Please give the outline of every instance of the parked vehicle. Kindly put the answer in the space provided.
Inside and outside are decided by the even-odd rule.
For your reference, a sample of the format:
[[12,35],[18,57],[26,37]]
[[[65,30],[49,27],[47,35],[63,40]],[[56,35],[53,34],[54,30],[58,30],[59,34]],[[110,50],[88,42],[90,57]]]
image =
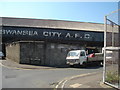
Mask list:
[[73,51],[69,51],[66,58],[66,63],[71,66],[72,65],[78,64],[81,65],[85,65],[90,62],[96,62],[103,63],[103,53],[94,53],[87,55],[85,50],[71,50]]
[[3,59],[4,57],[3,51],[2,53],[0,50],[0,59]]

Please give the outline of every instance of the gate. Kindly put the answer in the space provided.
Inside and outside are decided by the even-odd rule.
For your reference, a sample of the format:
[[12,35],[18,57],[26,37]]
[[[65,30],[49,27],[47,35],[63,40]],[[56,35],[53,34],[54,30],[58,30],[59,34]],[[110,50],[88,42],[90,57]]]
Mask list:
[[29,51],[29,56],[30,64],[37,65],[44,65],[44,43],[35,42],[31,42],[33,43],[30,43],[30,48],[32,49],[30,53]]
[[36,41],[31,42],[33,41],[29,42],[31,41],[26,41],[24,42],[20,42],[21,48],[20,52],[21,54],[20,59],[21,57],[21,63],[24,63],[36,65],[44,65],[45,63],[45,57],[44,59],[45,55],[45,49],[44,45],[45,47],[44,42]]
[[120,33],[119,18],[119,10],[118,10],[114,12],[109,15],[105,16],[105,24],[104,39],[104,71],[103,78],[103,82],[116,88],[119,88],[120,90]]

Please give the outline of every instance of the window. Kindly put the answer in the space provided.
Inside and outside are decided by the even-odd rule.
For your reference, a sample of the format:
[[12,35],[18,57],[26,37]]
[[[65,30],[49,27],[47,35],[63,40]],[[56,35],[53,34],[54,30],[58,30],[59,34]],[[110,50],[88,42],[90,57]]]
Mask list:
[[81,52],[80,56],[85,56],[85,52]]

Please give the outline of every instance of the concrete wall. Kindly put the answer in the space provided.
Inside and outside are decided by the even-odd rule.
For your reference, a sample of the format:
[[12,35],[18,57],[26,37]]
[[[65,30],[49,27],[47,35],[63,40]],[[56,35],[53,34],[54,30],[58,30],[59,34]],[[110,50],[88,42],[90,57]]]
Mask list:
[[81,46],[77,45],[73,45],[59,44],[51,43],[47,43],[46,48],[46,65],[55,66],[62,66],[66,65],[66,56],[69,50],[76,49],[80,49]]
[[58,66],[63,67],[66,65],[66,58],[68,51],[78,49],[85,49],[85,47],[81,45],[77,44],[66,44],[52,43],[48,42],[32,41],[34,42],[30,41],[20,41],[22,42],[13,43],[6,46],[7,56],[7,58],[11,58],[10,59],[15,61],[19,63],[29,64],[40,65],[54,66]]
[[20,63],[29,64],[40,65],[55,66],[64,66],[66,65],[66,61],[65,59],[67,54],[69,50],[76,49],[81,49],[81,46],[79,45],[71,45],[63,44],[53,43],[37,42],[22,42],[24,41],[20,42],[9,44],[6,46],[7,58],[8,58],[16,62]]
[[20,63],[32,64],[39,65],[55,66],[62,66],[66,65],[66,61],[65,59],[67,54],[69,50],[74,49],[80,49],[80,46],[78,45],[71,45],[61,44],[53,43],[37,42],[19,42],[20,46]]
[[10,43],[12,44],[7,44],[6,47],[6,56],[7,58],[19,63],[20,61],[20,47],[19,43]]

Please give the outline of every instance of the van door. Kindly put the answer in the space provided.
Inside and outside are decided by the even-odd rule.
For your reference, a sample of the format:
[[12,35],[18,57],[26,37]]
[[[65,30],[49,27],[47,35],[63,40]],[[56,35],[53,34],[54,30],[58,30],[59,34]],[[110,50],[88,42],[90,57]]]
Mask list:
[[80,54],[80,64],[82,65],[84,61],[85,63],[87,61],[86,52],[85,51],[81,51]]

